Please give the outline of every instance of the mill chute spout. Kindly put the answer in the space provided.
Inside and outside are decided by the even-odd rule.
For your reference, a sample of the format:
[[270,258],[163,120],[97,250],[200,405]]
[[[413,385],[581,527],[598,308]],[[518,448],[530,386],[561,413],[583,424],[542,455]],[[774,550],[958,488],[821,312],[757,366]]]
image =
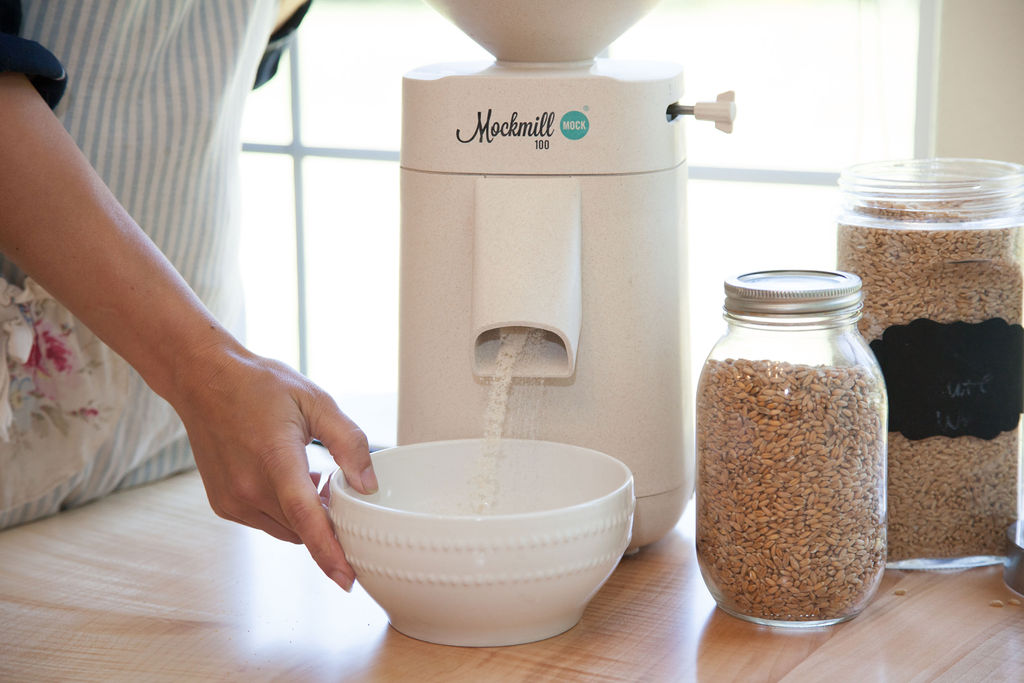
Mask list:
[[576,178],[486,177],[476,179],[472,310],[473,324],[473,373],[485,379],[495,375],[501,329],[522,328],[544,330],[531,356],[516,366],[514,376],[541,378],[567,378],[574,374],[582,317],[580,188]]

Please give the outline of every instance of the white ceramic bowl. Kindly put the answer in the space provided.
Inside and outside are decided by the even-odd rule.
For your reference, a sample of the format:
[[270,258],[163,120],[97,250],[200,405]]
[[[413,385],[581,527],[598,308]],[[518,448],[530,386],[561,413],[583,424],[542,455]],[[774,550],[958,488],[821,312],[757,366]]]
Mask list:
[[[381,490],[367,497],[355,492],[340,475],[331,479],[330,512],[335,531],[364,589],[384,608],[394,629],[417,639],[449,645],[490,646],[524,643],[554,636],[576,625],[590,599],[609,577],[629,544],[634,506],[633,478],[629,469],[618,460],[594,450],[552,442],[502,439],[500,457],[484,458],[482,439],[419,443],[372,454]],[[482,514],[480,503],[494,503]]]

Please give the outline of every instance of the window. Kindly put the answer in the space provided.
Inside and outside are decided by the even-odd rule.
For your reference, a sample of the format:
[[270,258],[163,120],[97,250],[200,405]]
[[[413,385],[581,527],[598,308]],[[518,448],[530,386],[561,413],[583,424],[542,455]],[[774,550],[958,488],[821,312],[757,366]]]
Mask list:
[[[245,196],[243,270],[247,288],[248,342],[255,351],[289,362],[326,388],[377,444],[394,443],[397,384],[398,173],[402,75],[414,67],[435,62],[490,59],[484,51],[419,0],[316,0],[277,78],[250,97],[244,131],[243,181]],[[929,63],[917,64],[935,17],[914,0],[664,0],[608,49],[611,57],[679,62],[685,69],[685,103],[713,100],[719,91],[736,90],[739,113],[733,135],[723,135],[706,122],[687,122],[690,339],[692,365],[697,368],[721,331],[722,279],[752,269],[784,267],[835,267],[836,178],[842,167],[865,160],[914,156],[926,117],[921,115],[918,92],[927,86]]]

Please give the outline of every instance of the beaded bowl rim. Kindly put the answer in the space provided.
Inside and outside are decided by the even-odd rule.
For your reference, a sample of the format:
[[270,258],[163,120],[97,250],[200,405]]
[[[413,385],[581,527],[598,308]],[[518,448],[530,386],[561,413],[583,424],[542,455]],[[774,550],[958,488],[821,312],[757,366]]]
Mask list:
[[[404,520],[420,520],[427,522],[486,524],[497,524],[505,522],[519,522],[569,514],[613,501],[628,489],[632,503],[631,508],[635,508],[634,476],[629,467],[613,456],[597,450],[573,444],[533,439],[501,439],[505,443],[538,445],[545,447],[554,446],[587,452],[619,470],[624,477],[619,484],[604,494],[574,504],[524,512],[485,514],[462,514],[425,512],[406,510],[368,500],[354,490],[340,474],[331,477],[330,488],[331,501],[337,496],[364,514],[379,515],[383,514]],[[443,447],[450,445],[461,445],[471,442],[483,442],[478,438],[470,438],[423,442],[386,448],[371,454],[372,458],[388,457],[396,451],[408,452],[414,450]]]

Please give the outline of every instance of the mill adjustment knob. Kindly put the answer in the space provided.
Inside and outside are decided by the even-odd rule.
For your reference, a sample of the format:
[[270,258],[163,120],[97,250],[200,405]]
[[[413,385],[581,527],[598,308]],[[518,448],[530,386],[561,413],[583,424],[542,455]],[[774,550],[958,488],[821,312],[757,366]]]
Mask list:
[[684,105],[677,103],[670,104],[666,113],[670,119],[683,115],[693,115],[696,119],[714,121],[717,129],[726,133],[731,133],[736,115],[735,92],[730,90],[718,95],[715,102],[699,102],[694,105]]

